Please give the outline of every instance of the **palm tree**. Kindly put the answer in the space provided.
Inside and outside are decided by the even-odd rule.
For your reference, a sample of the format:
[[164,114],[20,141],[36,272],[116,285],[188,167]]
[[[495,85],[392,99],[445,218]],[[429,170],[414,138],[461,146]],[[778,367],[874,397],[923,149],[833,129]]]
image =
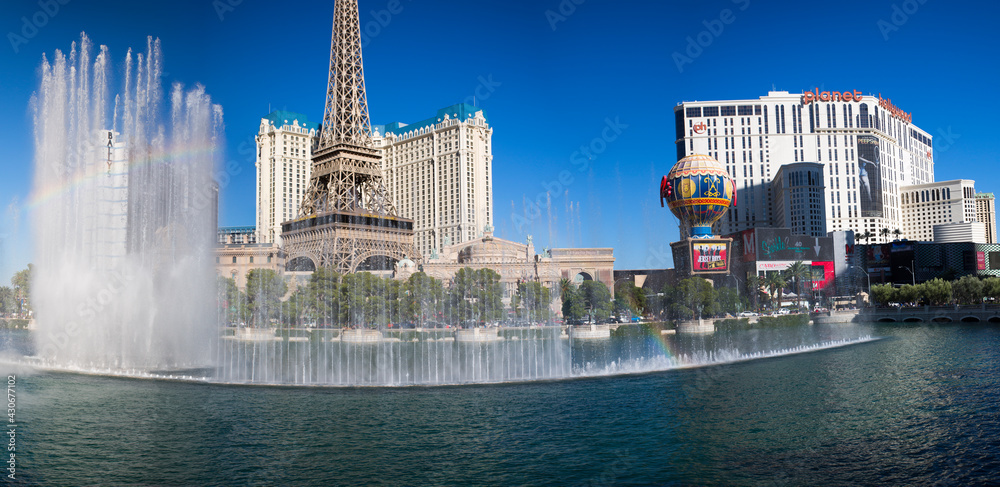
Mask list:
[[874,236],[871,232],[866,230],[865,232],[858,235],[857,238],[860,239],[864,239],[867,245],[870,239]]
[[896,228],[893,232],[894,236],[895,236],[895,240],[900,240],[900,235],[901,237],[902,232],[900,229]]
[[773,272],[766,276],[764,282],[766,286],[770,289],[770,294],[774,294],[775,298],[772,298],[772,308],[775,309],[778,307],[774,305],[774,302],[780,294],[786,283],[784,276],[779,272]]
[[788,269],[785,270],[785,277],[788,279],[793,280],[795,284],[793,288],[797,296],[797,301],[796,299],[797,306],[801,306],[801,281],[805,278],[811,276],[811,269],[801,261],[797,261],[791,265]]
[[890,233],[890,230],[887,228],[882,228],[879,232],[880,236],[887,239]]
[[758,298],[761,291],[761,285],[762,283],[760,277],[755,274],[754,275],[748,276],[746,280],[746,286],[748,294],[751,296],[755,312],[759,310],[758,302]]

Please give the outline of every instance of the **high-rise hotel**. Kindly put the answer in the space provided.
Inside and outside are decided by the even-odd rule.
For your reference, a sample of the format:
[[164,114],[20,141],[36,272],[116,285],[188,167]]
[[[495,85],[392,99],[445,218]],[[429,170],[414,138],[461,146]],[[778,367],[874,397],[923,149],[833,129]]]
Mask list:
[[477,238],[493,225],[492,163],[492,130],[484,110],[463,103],[438,110],[435,117],[411,124],[396,123],[373,127],[375,147],[382,150],[382,169],[388,189],[400,215],[414,220],[415,248],[426,260],[447,245],[456,244]]
[[[882,236],[882,229],[901,229],[902,215],[900,187],[934,182],[932,136],[912,123],[912,116],[879,95],[868,95],[856,90],[844,91],[815,91],[799,94],[773,91],[757,99],[746,100],[682,102],[675,109],[677,158],[693,153],[707,153],[722,163],[738,185],[738,202],[716,225],[718,234],[727,234],[758,226],[777,226],[772,182],[782,165],[803,162],[820,163],[823,168],[823,181],[816,184],[825,188],[825,202],[821,203],[828,231],[851,230],[876,234],[871,243],[891,240],[894,235]],[[811,208],[789,208],[793,211],[807,210]]]
[[296,218],[311,176],[312,162],[312,153],[318,134],[318,124],[309,121],[305,115],[286,111],[275,111],[261,119],[256,140],[257,153],[256,158],[257,182],[256,195],[256,219],[257,243],[272,243],[281,247],[281,223]]
[[[382,151],[382,169],[385,183],[400,216],[413,219],[416,249],[426,260],[445,246],[478,238],[493,222],[492,165],[492,130],[484,110],[465,104],[460,104],[438,110],[435,117],[411,124],[399,123],[373,127],[374,147]],[[319,126],[300,113],[276,111],[261,119],[257,140],[257,242],[281,245],[281,223],[299,217],[299,210],[311,176],[312,158]]]

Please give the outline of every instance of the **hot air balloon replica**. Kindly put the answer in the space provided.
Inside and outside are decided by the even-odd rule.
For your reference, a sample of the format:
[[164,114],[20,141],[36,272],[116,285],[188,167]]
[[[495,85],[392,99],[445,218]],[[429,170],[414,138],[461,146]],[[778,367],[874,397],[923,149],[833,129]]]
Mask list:
[[688,274],[729,273],[729,249],[732,239],[718,238],[712,231],[712,225],[721,218],[736,201],[736,184],[717,160],[710,156],[702,154],[693,154],[680,159],[661,181],[660,190],[661,207],[665,202],[671,211],[690,231],[690,236],[684,240],[672,244],[675,264],[681,270],[680,264],[689,263]]

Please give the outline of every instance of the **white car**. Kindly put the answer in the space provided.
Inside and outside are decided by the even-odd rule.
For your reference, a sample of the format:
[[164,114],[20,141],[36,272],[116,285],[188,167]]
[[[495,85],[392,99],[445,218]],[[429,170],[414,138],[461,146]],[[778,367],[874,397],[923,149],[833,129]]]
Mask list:
[[750,311],[743,311],[738,314],[738,317],[752,317],[757,316],[757,313]]

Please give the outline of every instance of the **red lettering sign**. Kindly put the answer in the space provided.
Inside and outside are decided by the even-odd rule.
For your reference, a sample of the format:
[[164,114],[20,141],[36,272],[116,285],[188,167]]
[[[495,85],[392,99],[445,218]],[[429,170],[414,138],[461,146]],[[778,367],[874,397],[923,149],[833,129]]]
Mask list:
[[804,92],[802,101],[803,105],[807,105],[816,101],[828,102],[831,101],[860,102],[864,98],[859,90],[841,92],[837,91],[830,92],[826,91],[820,92],[817,87],[813,92]]
[[743,258],[744,262],[756,261],[756,244],[755,233],[753,229],[742,231],[743,251]]
[[892,104],[890,99],[883,99],[879,93],[878,98],[879,106],[884,109],[897,118],[908,123],[912,123],[912,114],[904,111]]
[[707,128],[706,124],[704,122],[700,122],[700,123],[694,125],[693,128],[694,133],[701,134],[705,132]]

